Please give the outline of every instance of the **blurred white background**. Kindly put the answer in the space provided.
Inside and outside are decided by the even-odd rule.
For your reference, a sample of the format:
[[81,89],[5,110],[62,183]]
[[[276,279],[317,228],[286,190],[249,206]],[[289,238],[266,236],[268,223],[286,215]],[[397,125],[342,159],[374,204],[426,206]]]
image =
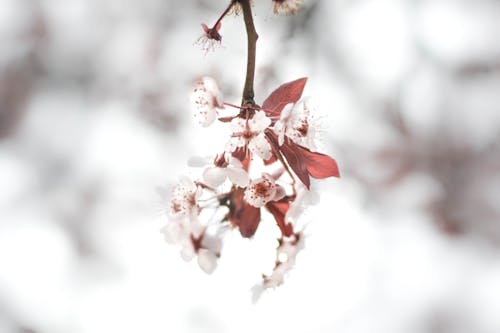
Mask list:
[[338,159],[343,178],[313,184],[321,194],[321,202],[306,214],[308,224],[306,246],[284,286],[266,294],[253,306],[249,290],[273,261],[272,221],[263,221],[253,241],[240,239],[237,231],[226,240],[217,272],[208,277],[194,263],[184,264],[176,249],[166,244],[158,230],[167,222],[162,214],[166,205],[155,194],[155,186],[171,186],[185,169],[189,156],[214,153],[226,141],[224,130],[198,128],[189,113],[188,96],[193,82],[202,75],[215,76],[227,100],[238,104],[244,80],[246,44],[242,17],[228,17],[222,22],[223,47],[206,55],[193,44],[202,32],[200,22],[211,24],[225,7],[227,1],[119,0],[0,0],[0,332],[74,332],[79,333],[122,332],[209,332],[484,333],[500,333],[500,1],[490,0],[304,0],[303,10],[295,17],[273,17],[270,1],[254,0],[255,22],[259,34],[255,99],[260,103],[279,84],[304,76],[310,77],[305,94],[317,100],[324,130],[322,150]]

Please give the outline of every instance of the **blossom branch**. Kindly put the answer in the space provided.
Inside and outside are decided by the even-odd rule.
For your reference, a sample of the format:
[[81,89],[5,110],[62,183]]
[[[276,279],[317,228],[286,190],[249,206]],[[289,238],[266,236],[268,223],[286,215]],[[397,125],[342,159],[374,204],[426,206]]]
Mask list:
[[239,0],[243,10],[244,21],[246,26],[248,46],[247,61],[247,67],[245,84],[244,88],[242,101],[242,105],[250,104],[251,105],[255,105],[254,96],[254,81],[256,57],[256,44],[258,37],[253,20],[251,7],[250,0]]

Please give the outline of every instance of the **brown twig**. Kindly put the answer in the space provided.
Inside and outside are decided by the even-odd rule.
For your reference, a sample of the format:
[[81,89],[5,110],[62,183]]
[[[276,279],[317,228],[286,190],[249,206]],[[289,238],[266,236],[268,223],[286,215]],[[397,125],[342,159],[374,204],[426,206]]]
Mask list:
[[246,78],[243,92],[242,101],[242,105],[250,105],[255,106],[254,95],[254,84],[256,49],[256,44],[258,37],[258,35],[255,29],[250,2],[250,0],[239,0],[243,10],[244,21],[246,26],[248,46]]

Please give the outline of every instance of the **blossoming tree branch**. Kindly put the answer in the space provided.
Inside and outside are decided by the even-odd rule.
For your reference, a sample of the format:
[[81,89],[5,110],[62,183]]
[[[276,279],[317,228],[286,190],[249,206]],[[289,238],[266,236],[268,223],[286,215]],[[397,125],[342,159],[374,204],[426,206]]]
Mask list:
[[[188,164],[192,167],[203,168],[199,179],[191,179],[183,175],[172,191],[168,211],[168,223],[162,230],[168,242],[180,246],[182,258],[188,261],[196,258],[201,269],[207,273],[213,273],[221,254],[223,236],[231,230],[238,229],[242,237],[249,238],[253,236],[261,223],[275,223],[280,232],[274,268],[271,274],[263,276],[262,289],[278,286],[283,283],[285,275],[294,264],[296,255],[304,243],[303,231],[297,224],[300,215],[309,203],[308,198],[312,178],[321,179],[340,176],[337,164],[330,156],[317,152],[315,118],[314,110],[307,99],[303,99],[302,95],[307,79],[302,78],[283,84],[271,93],[260,105],[256,103],[254,93],[254,78],[256,63],[256,47],[258,36],[254,25],[251,0],[232,0],[212,27],[202,24],[203,34],[197,42],[207,53],[221,43],[222,20],[230,13],[242,14],[246,28],[248,47],[246,78],[240,106],[225,101],[214,79],[204,76],[197,83],[191,97],[192,108],[195,117],[204,128],[218,121],[228,124],[230,132],[226,145],[214,153],[213,158],[192,158]],[[300,0],[272,0],[274,14],[295,14],[300,6]],[[230,111],[231,116],[221,116],[222,110]]]

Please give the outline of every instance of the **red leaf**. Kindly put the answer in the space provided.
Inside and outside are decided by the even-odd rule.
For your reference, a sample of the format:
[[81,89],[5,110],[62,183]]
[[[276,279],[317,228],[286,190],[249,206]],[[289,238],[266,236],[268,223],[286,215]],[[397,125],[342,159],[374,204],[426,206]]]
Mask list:
[[229,219],[233,225],[237,226],[240,232],[243,237],[248,238],[252,237],[255,233],[257,229],[260,222],[261,216],[260,208],[253,207],[244,201],[243,197],[244,193],[243,189],[239,188],[235,188],[233,191],[233,196],[231,202],[229,215]]
[[282,154],[295,174],[306,187],[308,190],[310,187],[310,181],[309,174],[307,168],[306,163],[298,150],[294,148],[293,143],[285,136],[285,143],[280,147],[275,133],[269,130],[266,130],[266,135],[273,148],[275,152]]
[[283,84],[271,93],[267,99],[263,103],[262,108],[266,113],[267,116],[279,116],[281,112],[286,105],[290,103],[296,103],[300,99],[307,80],[307,78],[302,78]]
[[312,152],[308,149],[302,146],[296,145],[297,149],[304,158],[306,166],[308,172],[313,178],[320,179],[331,177],[340,177],[338,166],[334,159],[327,155],[315,152]]
[[285,217],[290,205],[288,201],[271,202],[267,203],[266,207],[269,211],[274,217],[283,235],[288,237],[294,234],[293,227],[291,223],[285,223]]
[[[297,146],[294,144],[292,145],[287,142],[285,142],[280,148],[283,155],[286,159],[290,167],[303,184],[305,185],[307,189],[310,189],[310,182],[309,173],[306,162],[300,152],[293,146]],[[291,141],[286,138],[286,141]]]
[[315,152],[311,152],[310,150],[295,143],[287,137],[285,137],[284,144],[279,146],[276,134],[269,130],[268,129],[265,133],[274,150],[275,154],[280,154],[284,157],[295,174],[308,190],[310,187],[310,176],[314,178],[321,179],[331,177],[340,177],[338,166],[334,159],[327,155]]

